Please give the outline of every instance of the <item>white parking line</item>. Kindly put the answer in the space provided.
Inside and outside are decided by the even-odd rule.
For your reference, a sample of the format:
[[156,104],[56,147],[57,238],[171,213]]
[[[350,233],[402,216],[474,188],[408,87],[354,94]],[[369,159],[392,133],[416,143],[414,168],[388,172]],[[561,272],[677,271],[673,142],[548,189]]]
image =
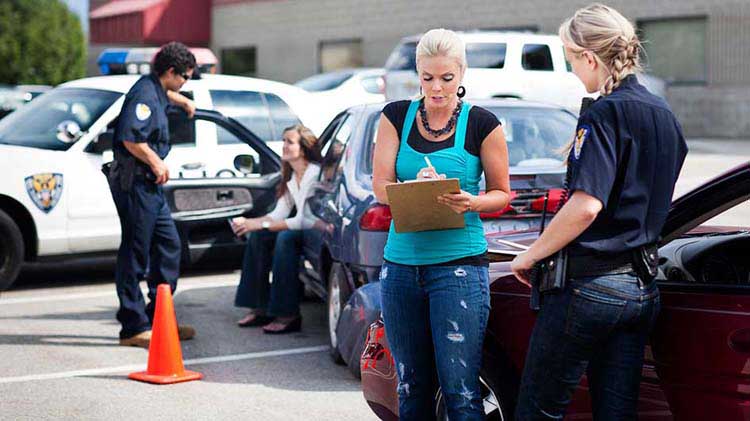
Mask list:
[[[82,299],[105,297],[110,297],[115,298],[116,294],[114,288],[108,291],[102,291],[83,293],[64,294],[36,297],[0,298],[0,305],[34,303],[45,302],[68,301]],[[238,281],[225,281],[223,282],[213,282],[204,284],[192,285],[182,285],[178,284],[178,288],[174,295],[178,295],[179,293],[191,290],[225,287],[230,286],[236,286]],[[148,288],[142,286],[141,290],[145,297],[148,292]]]
[[[81,370],[13,377],[0,378],[0,384],[7,383],[13,383],[34,381],[99,375],[135,371],[145,369],[143,364],[130,365]],[[321,352],[328,350],[328,345],[298,348],[279,350],[258,352],[211,357],[191,359],[183,361],[185,365],[193,365],[226,362],[293,355]]]

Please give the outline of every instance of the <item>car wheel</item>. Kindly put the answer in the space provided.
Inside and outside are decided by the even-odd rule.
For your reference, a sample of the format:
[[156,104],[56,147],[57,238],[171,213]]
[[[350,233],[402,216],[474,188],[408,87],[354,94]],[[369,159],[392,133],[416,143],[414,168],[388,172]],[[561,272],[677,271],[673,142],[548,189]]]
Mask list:
[[[509,406],[503,400],[503,396],[500,395],[499,388],[493,387],[492,383],[487,380],[482,376],[480,376],[480,386],[485,416],[484,420],[493,421],[504,421],[512,419]],[[445,406],[444,397],[440,388],[436,396],[436,419],[441,421],[448,420],[447,412]]]
[[18,227],[12,219],[4,212],[0,210],[0,290],[8,289],[15,281],[20,271],[23,260],[23,255],[24,245],[22,235]]
[[331,268],[329,275],[328,282],[327,305],[328,315],[329,351],[331,356],[336,363],[341,364],[345,363],[338,349],[338,341],[336,329],[343,309],[351,293],[346,277],[345,268],[339,263],[334,263]]

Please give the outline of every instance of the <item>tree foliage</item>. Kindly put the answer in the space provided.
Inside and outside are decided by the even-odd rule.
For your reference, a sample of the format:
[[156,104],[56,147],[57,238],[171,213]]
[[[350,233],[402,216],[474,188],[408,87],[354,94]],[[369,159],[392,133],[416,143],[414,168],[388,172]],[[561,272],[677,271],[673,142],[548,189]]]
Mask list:
[[55,85],[73,79],[83,77],[85,73],[86,50],[85,39],[78,17],[58,0],[0,0],[0,83],[15,84],[46,84]]

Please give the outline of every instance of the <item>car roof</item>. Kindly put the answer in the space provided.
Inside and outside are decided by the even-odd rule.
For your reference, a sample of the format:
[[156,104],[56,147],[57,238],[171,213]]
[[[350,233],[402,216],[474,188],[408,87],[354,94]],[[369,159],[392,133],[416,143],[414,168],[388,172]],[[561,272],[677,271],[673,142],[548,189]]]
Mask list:
[[[456,33],[466,42],[478,43],[485,42],[496,42],[500,41],[504,42],[521,41],[527,42],[532,41],[552,43],[559,43],[561,42],[558,36],[549,34],[540,34],[527,32],[513,31],[457,31]],[[417,34],[402,38],[400,43],[413,42],[418,42],[423,34]]]
[[[238,76],[213,74],[202,74],[200,79],[188,81],[182,90],[189,91],[196,85],[206,85],[210,89],[241,90],[250,90],[262,92],[269,92],[288,96],[306,92],[300,88],[279,82],[261,79]],[[139,79],[142,75],[107,75],[80,79],[61,84],[60,87],[97,89],[118,92],[123,94],[127,93],[134,83]]]

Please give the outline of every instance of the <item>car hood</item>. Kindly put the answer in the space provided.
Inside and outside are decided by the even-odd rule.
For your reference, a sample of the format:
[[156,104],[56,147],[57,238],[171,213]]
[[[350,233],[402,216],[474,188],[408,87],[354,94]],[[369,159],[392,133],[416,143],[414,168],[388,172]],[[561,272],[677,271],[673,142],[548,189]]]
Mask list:
[[24,178],[30,175],[40,173],[62,173],[64,168],[64,161],[63,157],[66,151],[55,151],[36,148],[24,147],[8,145],[0,145],[0,167],[5,180],[12,180],[19,177]]

